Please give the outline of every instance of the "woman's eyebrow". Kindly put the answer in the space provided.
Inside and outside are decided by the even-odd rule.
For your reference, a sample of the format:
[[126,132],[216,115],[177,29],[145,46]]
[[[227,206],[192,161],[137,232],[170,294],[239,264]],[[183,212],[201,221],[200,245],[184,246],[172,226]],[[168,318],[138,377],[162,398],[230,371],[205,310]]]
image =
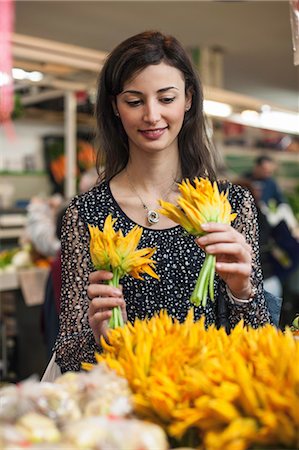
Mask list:
[[[127,93],[131,94],[142,95],[144,94],[140,91],[128,89],[129,90],[122,91],[120,95],[127,94]],[[162,93],[172,89],[180,90],[177,87],[173,86],[167,86],[169,87],[162,88],[157,91],[157,93]]]

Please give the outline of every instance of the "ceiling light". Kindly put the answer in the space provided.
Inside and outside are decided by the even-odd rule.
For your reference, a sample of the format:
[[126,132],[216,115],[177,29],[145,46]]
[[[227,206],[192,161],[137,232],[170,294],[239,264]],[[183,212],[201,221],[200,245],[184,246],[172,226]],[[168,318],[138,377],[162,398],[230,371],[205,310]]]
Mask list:
[[253,110],[243,110],[241,113],[242,118],[245,120],[256,120],[259,115],[259,113],[257,111]]
[[13,78],[17,80],[29,80],[33,82],[37,82],[42,80],[43,79],[43,75],[42,73],[38,71],[34,71],[30,72],[19,68],[13,68],[12,71]]
[[261,106],[261,112],[265,113],[271,111],[271,107],[269,105],[265,104]]
[[276,130],[299,134],[299,114],[293,113],[289,113],[271,110],[267,112],[262,112],[260,116],[261,126],[263,128],[271,128]]
[[276,111],[267,109],[259,114],[254,114],[244,111],[240,114],[234,114],[231,116],[231,120],[238,123],[248,126],[256,127],[261,129],[265,129],[282,132],[284,133],[297,134],[299,135],[299,113],[295,113]]
[[32,71],[34,72],[29,72],[28,77],[29,80],[34,82],[38,82],[42,80],[43,78],[43,74],[41,72],[37,71]]
[[232,110],[231,106],[225,103],[218,102],[209,100],[204,100],[203,104],[204,112],[208,115],[220,117],[227,117],[231,115],[232,111]]
[[26,72],[22,69],[17,68],[13,68],[12,71],[13,78],[17,80],[22,80],[26,79]]

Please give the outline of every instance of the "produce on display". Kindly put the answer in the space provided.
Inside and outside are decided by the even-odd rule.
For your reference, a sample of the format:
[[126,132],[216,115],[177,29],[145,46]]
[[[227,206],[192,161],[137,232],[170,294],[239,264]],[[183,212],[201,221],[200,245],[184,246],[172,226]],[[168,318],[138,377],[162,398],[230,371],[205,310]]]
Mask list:
[[[188,178],[177,184],[181,195],[177,198],[177,205],[161,200],[160,201],[161,208],[159,212],[179,224],[189,233],[194,236],[198,237],[202,236],[206,233],[202,227],[203,223],[214,222],[229,224],[234,220],[237,214],[231,212],[231,206],[228,200],[228,191],[219,193],[218,187],[216,182],[212,183],[206,178],[195,178],[192,184]],[[216,257],[211,254],[206,254],[205,260],[201,269],[193,292],[190,299],[192,304],[206,306],[208,295],[209,294],[211,300],[214,300],[214,284]]]
[[[270,325],[257,329],[245,328],[241,321],[228,336],[222,328],[218,330],[212,325],[206,330],[203,319],[194,324],[192,310],[183,324],[171,319],[165,312],[147,321],[136,320],[134,325],[128,324],[123,328],[118,328],[109,332],[110,345],[102,339],[103,353],[96,355],[97,362],[106,364],[120,375],[126,378],[133,393],[134,410],[136,415],[159,425],[165,430],[173,446],[180,446],[192,443],[193,447],[210,450],[243,450],[253,448],[299,448],[299,342],[295,340],[290,329],[283,332]],[[83,364],[87,370],[93,365]]]
[[25,448],[58,450],[62,449],[117,450],[161,450],[182,447],[204,450],[295,449],[299,443],[299,343],[288,328],[283,332],[270,325],[258,329],[246,328],[241,321],[229,336],[222,328],[218,330],[213,326],[205,327],[204,319],[194,323],[193,311],[189,312],[184,324],[172,319],[164,311],[149,320],[139,320],[108,331],[109,344],[102,338],[103,353],[96,355],[97,364],[82,364],[87,372],[66,372],[53,383],[41,383],[31,378],[16,385],[6,385],[0,391],[0,448],[17,450]]
[[0,448],[9,449],[33,448],[38,449],[46,448],[54,450],[63,449],[81,449],[98,450],[102,449],[125,450],[151,450],[155,448],[163,450],[167,449],[168,445],[165,432],[158,426],[132,417],[132,395],[126,380],[109,369],[104,365],[100,365],[91,372],[73,373],[69,372],[61,376],[53,383],[40,383],[35,379],[28,379],[18,385],[10,385],[3,387],[0,391],[1,398],[0,407]]
[[35,267],[45,268],[49,267],[50,263],[50,259],[36,255],[33,249],[31,244],[27,243],[19,247],[15,247],[11,249],[2,250],[0,253],[0,274],[7,272],[13,272],[19,269],[23,269]]

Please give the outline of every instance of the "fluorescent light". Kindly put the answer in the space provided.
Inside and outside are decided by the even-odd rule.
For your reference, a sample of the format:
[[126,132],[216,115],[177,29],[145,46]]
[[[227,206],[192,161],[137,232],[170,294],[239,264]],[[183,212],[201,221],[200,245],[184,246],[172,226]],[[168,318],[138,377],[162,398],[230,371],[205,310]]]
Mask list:
[[267,113],[267,112],[271,111],[271,107],[267,104],[265,104],[261,106],[261,110],[263,113]]
[[42,80],[43,78],[43,74],[41,72],[37,71],[33,71],[28,74],[28,79],[34,82],[37,82]]
[[34,71],[30,72],[19,68],[13,68],[12,71],[13,78],[19,80],[29,80],[33,82],[37,82],[42,80],[43,79],[43,75],[42,73],[38,71]]
[[246,120],[250,121],[251,120],[256,120],[258,118],[259,114],[257,111],[253,110],[245,110],[241,112],[242,119],[243,118],[246,122]]
[[251,111],[249,115],[248,111],[244,111],[240,114],[233,114],[230,119],[236,122],[247,126],[258,127],[258,128],[272,130],[286,133],[297,134],[299,135],[299,113],[293,113],[276,111],[266,108],[259,114]]
[[272,111],[262,112],[260,116],[261,128],[267,128],[271,127],[276,130],[299,134],[299,114],[293,113],[289,113],[276,111]]
[[13,78],[17,80],[22,80],[26,79],[26,72],[22,69],[17,68],[13,68],[12,71]]
[[231,115],[232,111],[232,110],[231,106],[225,103],[223,103],[215,101],[208,100],[204,100],[203,104],[204,112],[208,115],[220,117],[227,117]]

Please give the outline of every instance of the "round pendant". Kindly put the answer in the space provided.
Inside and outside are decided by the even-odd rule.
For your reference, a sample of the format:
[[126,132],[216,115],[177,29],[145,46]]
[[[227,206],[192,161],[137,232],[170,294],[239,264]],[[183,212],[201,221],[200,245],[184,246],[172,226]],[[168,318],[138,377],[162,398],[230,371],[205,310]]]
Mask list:
[[147,219],[150,225],[152,225],[159,222],[159,215],[157,211],[153,210],[149,210],[147,214]]

